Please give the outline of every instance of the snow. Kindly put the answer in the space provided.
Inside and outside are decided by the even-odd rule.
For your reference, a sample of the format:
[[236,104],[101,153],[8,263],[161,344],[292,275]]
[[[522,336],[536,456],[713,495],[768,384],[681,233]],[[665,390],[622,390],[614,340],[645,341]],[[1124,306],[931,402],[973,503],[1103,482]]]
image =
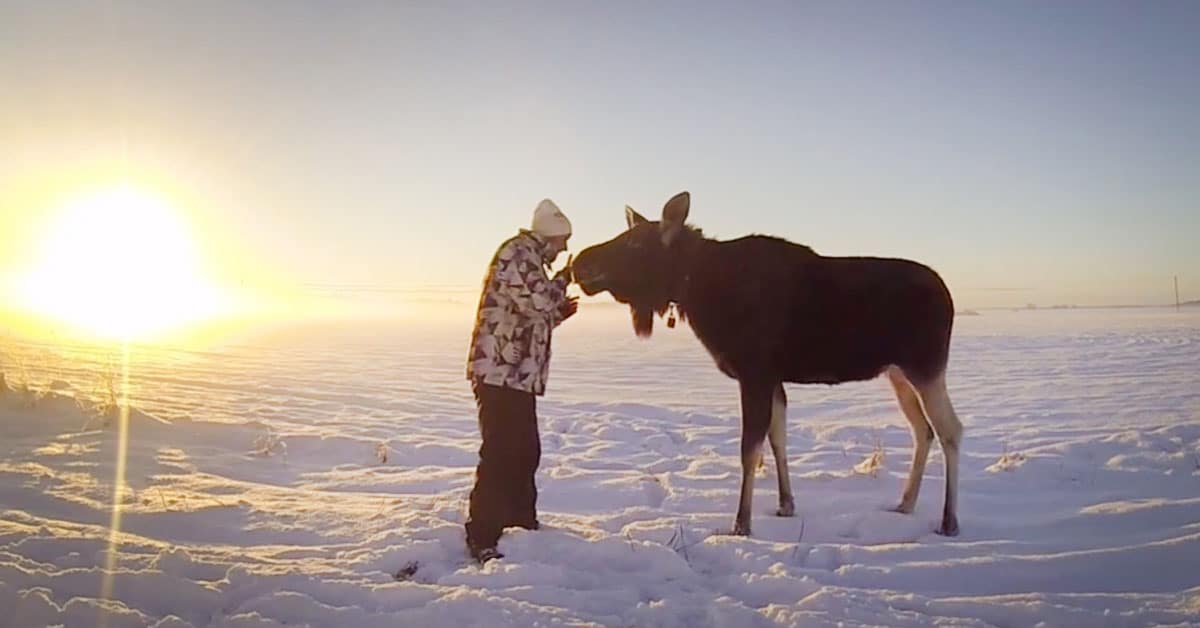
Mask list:
[[110,347],[2,336],[5,387],[0,393],[0,620],[2,626],[741,626],[1200,626],[1200,312],[1147,309],[983,312],[957,320],[948,383],[964,425],[959,538],[934,535],[941,511],[942,459],[935,446],[915,515],[893,513],[911,454],[909,432],[884,381],[829,387],[789,387],[789,459],[798,508],[796,518],[775,518],[775,477],[769,454],[757,477],[753,537],[727,537],[739,490],[737,386],[719,374],[684,325],[640,342],[618,310],[586,305],[556,336],[549,393],[539,404],[544,456],[539,474],[541,531],[509,530],[499,544],[506,557],[481,567],[468,560],[462,529],[478,443],[473,403],[461,372],[470,319],[456,312],[439,322],[306,326],[269,334],[241,335],[204,347],[133,346],[128,354],[132,400],[119,532],[110,529],[120,420],[91,408],[120,370],[121,354]]

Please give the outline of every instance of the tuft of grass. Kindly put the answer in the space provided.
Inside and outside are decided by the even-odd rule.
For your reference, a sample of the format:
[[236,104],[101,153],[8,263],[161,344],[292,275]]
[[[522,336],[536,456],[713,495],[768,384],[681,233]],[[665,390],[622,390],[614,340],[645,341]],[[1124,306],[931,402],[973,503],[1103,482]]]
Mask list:
[[678,554],[682,555],[685,561],[690,563],[690,559],[687,551],[690,546],[687,542],[686,538],[686,534],[684,529],[682,523],[677,523],[674,532],[668,541],[666,545]]
[[44,394],[34,388],[27,358],[23,353],[17,353],[10,351],[5,351],[6,361],[12,364],[15,372],[11,383],[7,382],[0,388],[0,392],[6,389],[16,394],[21,406],[25,408],[33,408],[43,398]]
[[114,418],[119,415],[121,408],[121,397],[119,390],[117,368],[114,361],[110,360],[103,365],[98,373],[92,389],[89,396],[94,400],[93,411],[98,415],[110,419]]
[[1014,471],[1024,463],[1028,459],[1023,453],[1010,451],[1008,443],[1004,443],[1001,457],[994,463],[985,469],[993,473],[1003,471],[1010,472]]
[[123,402],[120,386],[119,371],[115,359],[111,357],[101,365],[96,373],[91,388],[75,395],[76,405],[87,418],[82,430],[108,427],[121,413]]
[[286,458],[287,450],[287,444],[267,426],[267,433],[256,438],[253,444],[253,454],[261,456],[268,457],[278,453]]
[[420,567],[420,563],[417,561],[410,561],[400,568],[394,576],[395,581],[409,581],[416,575]]
[[795,564],[801,564],[801,559],[800,552],[806,527],[806,518],[802,515],[800,522],[801,526],[796,543],[791,555],[792,561]]
[[[704,542],[707,539],[703,538],[696,540],[689,540],[685,529],[682,522],[678,522],[673,534],[667,542],[666,545],[678,554],[682,556],[686,562],[690,563],[689,549]],[[717,535],[721,532],[713,532]]]
[[872,451],[852,469],[857,473],[865,475],[869,475],[873,478],[877,478],[879,472],[883,467],[885,455],[880,432],[877,429],[874,434]]

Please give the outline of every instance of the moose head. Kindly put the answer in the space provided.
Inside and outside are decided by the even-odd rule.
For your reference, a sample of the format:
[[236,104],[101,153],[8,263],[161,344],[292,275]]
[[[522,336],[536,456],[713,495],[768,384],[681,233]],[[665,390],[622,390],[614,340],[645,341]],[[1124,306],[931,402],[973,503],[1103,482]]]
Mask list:
[[664,206],[660,221],[651,221],[629,207],[625,208],[627,230],[609,241],[589,247],[580,253],[573,265],[574,276],[585,294],[591,296],[607,290],[618,302],[630,305],[635,333],[644,338],[653,332],[653,314],[664,314],[673,300],[673,292],[682,274],[680,249],[701,236],[699,232],[685,224],[690,209],[690,194],[685,191],[672,197]]

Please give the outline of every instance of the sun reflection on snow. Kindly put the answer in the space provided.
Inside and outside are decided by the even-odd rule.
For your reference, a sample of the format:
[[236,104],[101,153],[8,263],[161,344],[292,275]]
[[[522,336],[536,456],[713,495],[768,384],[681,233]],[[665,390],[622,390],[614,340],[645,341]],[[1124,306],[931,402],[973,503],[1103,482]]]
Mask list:
[[[100,596],[101,600],[111,600],[113,593],[122,517],[122,506],[124,498],[129,427],[129,401],[128,397],[130,364],[129,355],[129,345],[126,341],[122,344],[121,389],[118,416],[118,434],[113,487],[113,499],[110,523],[110,529]],[[102,610],[100,626],[106,628],[108,621],[108,613]]]

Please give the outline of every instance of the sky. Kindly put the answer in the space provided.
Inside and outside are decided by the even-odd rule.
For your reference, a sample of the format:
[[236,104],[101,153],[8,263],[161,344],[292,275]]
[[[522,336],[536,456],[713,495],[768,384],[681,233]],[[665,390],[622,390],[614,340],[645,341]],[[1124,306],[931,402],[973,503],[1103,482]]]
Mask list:
[[770,232],[832,255],[900,256],[920,260],[942,273],[961,307],[1171,303],[1174,274],[1184,298],[1200,298],[1200,3],[890,2],[785,3],[619,2],[0,2],[0,274],[15,274],[36,254],[38,226],[69,191],[118,177],[152,187],[181,208],[214,272],[234,283],[266,277],[304,291],[474,292],[497,245],[527,223],[539,199],[553,198],[575,223],[574,249],[610,238],[622,230],[624,204],[656,217],[666,199],[685,188],[692,193],[691,221],[716,238]]

